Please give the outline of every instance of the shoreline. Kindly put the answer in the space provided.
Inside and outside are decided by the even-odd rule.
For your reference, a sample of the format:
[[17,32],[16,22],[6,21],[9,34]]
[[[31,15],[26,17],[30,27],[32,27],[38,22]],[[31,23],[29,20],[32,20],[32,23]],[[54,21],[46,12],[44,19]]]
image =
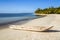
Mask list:
[[[5,23],[0,23],[0,26],[11,24],[16,23],[23,21],[32,20],[32,18],[28,19],[29,18],[25,19],[24,19],[13,21]],[[34,17],[33,19],[35,19]]]
[[[3,28],[2,29],[0,28],[0,40],[60,40],[60,18],[59,17],[60,17],[60,15],[48,15],[44,17],[38,18],[37,19],[30,20],[27,23],[25,23],[24,24],[22,23],[22,25],[20,25],[21,22],[16,22],[16,23],[13,23],[9,25],[3,26]],[[48,26],[53,25],[54,27],[50,30],[46,32],[31,32],[32,31],[14,30],[9,28],[10,25],[19,25],[19,26],[22,26],[22,25],[29,26],[32,25],[32,24],[36,26],[36,25],[39,25],[40,26],[40,25],[45,25],[45,26],[48,25]],[[6,27],[5,29],[4,27]],[[1,27],[1,26],[0,26]],[[37,38],[38,37],[38,38]]]

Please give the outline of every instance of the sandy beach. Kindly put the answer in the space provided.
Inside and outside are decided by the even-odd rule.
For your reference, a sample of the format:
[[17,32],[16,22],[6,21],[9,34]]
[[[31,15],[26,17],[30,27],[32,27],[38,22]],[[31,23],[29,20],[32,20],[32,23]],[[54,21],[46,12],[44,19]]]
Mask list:
[[[5,26],[0,26],[0,40],[60,40],[60,14],[50,14],[48,15],[47,15],[43,17],[38,18],[30,20],[23,21],[10,24],[4,25]],[[54,26],[54,27],[46,32],[34,32],[30,31],[16,30],[11,29],[8,27],[12,25],[18,25],[20,26],[16,28],[18,28],[22,26],[28,27],[29,26]]]

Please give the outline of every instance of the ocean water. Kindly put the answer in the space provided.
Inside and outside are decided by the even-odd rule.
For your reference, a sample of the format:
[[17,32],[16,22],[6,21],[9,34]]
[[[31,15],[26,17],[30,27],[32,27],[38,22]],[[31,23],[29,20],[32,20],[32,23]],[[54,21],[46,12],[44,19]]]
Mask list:
[[0,13],[0,24],[8,23],[11,22],[21,20],[33,18],[37,17],[33,14],[35,13]]

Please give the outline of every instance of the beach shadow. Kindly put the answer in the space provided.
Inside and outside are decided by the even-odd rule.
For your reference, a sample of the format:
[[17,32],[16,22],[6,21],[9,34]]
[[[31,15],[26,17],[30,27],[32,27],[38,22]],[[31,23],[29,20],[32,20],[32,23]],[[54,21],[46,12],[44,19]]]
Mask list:
[[60,32],[60,30],[48,30],[46,31],[42,31],[45,32]]
[[[47,30],[47,31],[30,31],[30,32],[40,32],[41,33],[42,32],[42,33],[53,33],[54,32],[55,33],[55,32],[60,32],[60,30]],[[29,31],[29,30],[28,30]]]
[[0,28],[0,30],[7,28],[9,28],[9,25],[1,25]]
[[54,30],[42,31],[38,31],[28,30],[24,30],[16,29],[12,29],[14,30],[25,31],[35,32],[44,33],[53,33],[60,32],[60,30]]

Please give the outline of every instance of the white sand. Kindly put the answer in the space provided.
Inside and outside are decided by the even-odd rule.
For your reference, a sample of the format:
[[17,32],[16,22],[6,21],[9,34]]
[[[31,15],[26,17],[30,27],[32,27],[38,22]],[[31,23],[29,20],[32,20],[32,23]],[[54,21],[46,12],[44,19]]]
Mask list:
[[[52,15],[48,15],[48,16],[36,19],[33,20],[28,22],[28,23],[20,25],[18,25],[20,26],[16,28],[19,28],[21,26],[26,26],[24,27],[33,26],[54,26],[51,30],[53,31],[45,32],[33,32],[29,31],[17,30],[13,30],[8,28],[4,28],[3,30],[3,27],[0,31],[0,40],[60,40],[60,17],[59,19],[60,15],[56,14],[50,14]],[[11,26],[10,24],[8,27]],[[13,24],[12,23],[12,25],[13,25]],[[15,25],[16,25],[16,24],[15,23]]]

